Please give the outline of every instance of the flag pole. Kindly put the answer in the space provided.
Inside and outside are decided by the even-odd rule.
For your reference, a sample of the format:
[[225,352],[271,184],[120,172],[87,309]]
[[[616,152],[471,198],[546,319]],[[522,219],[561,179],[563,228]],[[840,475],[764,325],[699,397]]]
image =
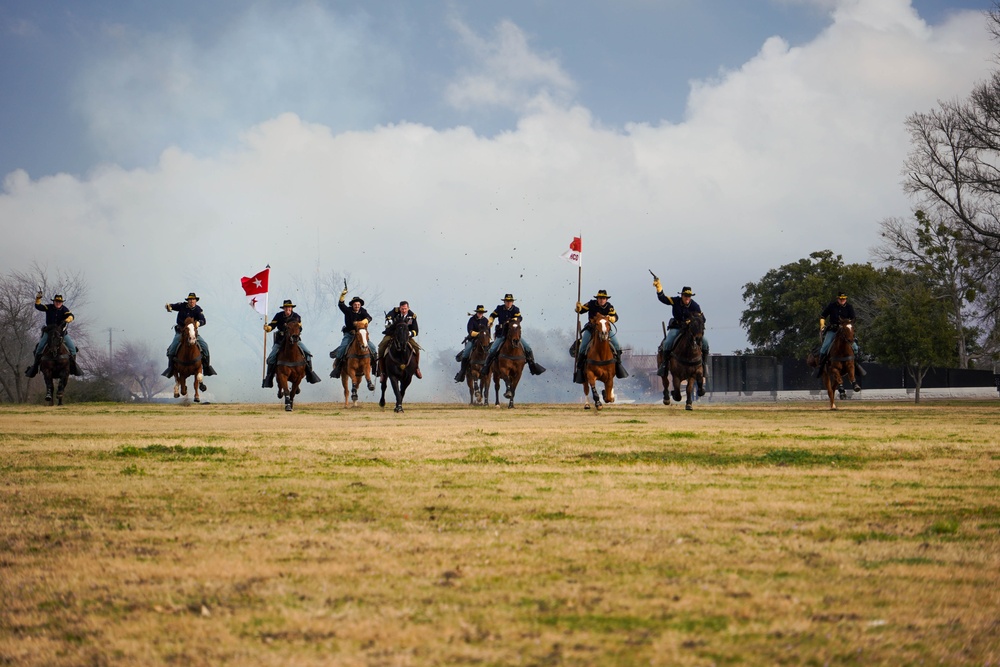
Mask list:
[[[263,342],[262,365],[262,379],[266,377],[267,340],[267,331],[263,330]],[[267,322],[268,303],[269,293],[265,293],[265,300],[264,323],[266,326]]]
[[[578,264],[578,294],[577,303],[581,303],[582,289],[582,230],[580,236],[581,260]],[[581,334],[580,313],[577,311],[576,330],[576,340],[581,341]],[[581,344],[577,344],[575,348],[577,353],[574,356],[574,375],[578,365]]]

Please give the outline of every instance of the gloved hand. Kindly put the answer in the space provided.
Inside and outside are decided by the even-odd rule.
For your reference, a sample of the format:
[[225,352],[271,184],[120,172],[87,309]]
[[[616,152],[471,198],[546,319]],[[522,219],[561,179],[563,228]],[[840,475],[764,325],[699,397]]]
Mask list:
[[575,306],[575,312],[577,313],[581,313],[582,311],[582,303],[578,301]]
[[363,319],[359,321],[358,321],[356,326],[362,328],[366,327],[368,325],[369,321],[368,319]]
[[494,322],[494,318],[492,316],[488,318],[488,326],[492,326]]
[[43,299],[44,295],[42,291],[38,291],[36,294],[35,298],[36,302],[40,302]]
[[825,327],[825,320],[824,318],[820,318],[819,322],[820,326],[820,332],[822,333]]
[[475,337],[479,335],[479,332],[477,331],[471,331],[470,334],[470,336],[474,338]]
[[172,307],[171,304],[167,303],[166,305],[165,303],[165,307],[168,312],[172,311]]
[[653,285],[658,293],[663,291],[662,290],[662,286],[661,282],[658,278],[654,278]]
[[67,316],[64,321],[65,323],[69,323],[73,321],[74,320],[74,316],[71,314]]
[[264,327],[264,331],[266,332],[270,332],[272,331],[272,327],[268,324],[265,324]]
[[615,323],[617,320],[617,315],[610,315],[608,318],[611,323]]
[[343,289],[340,295],[340,301],[344,301],[348,292],[348,288],[344,288],[346,289]]

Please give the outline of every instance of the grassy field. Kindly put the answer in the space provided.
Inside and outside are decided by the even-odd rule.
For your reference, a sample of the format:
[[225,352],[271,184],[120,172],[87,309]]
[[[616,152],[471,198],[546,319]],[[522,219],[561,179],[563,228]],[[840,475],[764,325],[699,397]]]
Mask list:
[[819,404],[697,406],[694,412],[660,406],[616,406],[596,415],[568,405],[522,405],[514,410],[414,404],[401,416],[371,406],[348,411],[331,404],[304,404],[288,415],[277,405],[0,407],[0,665],[966,665],[1000,664],[1000,409],[995,402],[851,403],[835,415]]

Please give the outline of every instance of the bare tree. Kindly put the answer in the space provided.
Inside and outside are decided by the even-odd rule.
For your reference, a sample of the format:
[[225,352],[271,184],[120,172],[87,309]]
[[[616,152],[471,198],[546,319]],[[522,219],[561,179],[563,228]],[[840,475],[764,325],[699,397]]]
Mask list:
[[159,355],[148,342],[139,342],[127,341],[114,352],[111,376],[120,388],[120,393],[130,401],[151,402],[155,395],[171,387],[171,381],[160,374],[162,365]]

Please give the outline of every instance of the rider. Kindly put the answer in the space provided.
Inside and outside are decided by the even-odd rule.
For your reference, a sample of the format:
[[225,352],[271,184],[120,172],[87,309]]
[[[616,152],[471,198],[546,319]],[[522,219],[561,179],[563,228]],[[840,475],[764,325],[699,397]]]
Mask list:
[[[174,363],[181,340],[181,333],[185,319],[191,316],[201,328],[206,325],[206,320],[202,309],[197,303],[200,299],[194,292],[190,292],[185,301],[165,304],[167,312],[176,311],[177,315],[175,330],[175,335],[167,350],[168,362],[168,368],[161,374],[165,377],[173,377]],[[210,358],[208,346],[199,333],[197,333],[197,342],[204,360],[203,365],[203,376],[212,376],[217,374],[210,364]]]
[[[599,313],[604,316],[613,324],[619,319],[614,307],[609,301],[609,297],[606,290],[599,290],[597,294],[584,305],[577,301],[575,309],[578,314],[589,313],[590,318]],[[593,322],[591,318],[582,330],[581,343],[577,355],[577,366],[573,381],[579,383],[583,382],[583,371],[586,361],[586,353],[592,340]],[[610,341],[615,354],[615,364],[616,378],[620,379],[627,378],[628,374],[621,363],[621,348],[616,336],[616,332],[613,328],[610,334]]]
[[[823,340],[820,351],[820,358],[815,377],[819,379],[829,358],[829,351],[835,338],[841,320],[855,320],[855,312],[852,305],[847,302],[848,298],[846,292],[842,290],[837,293],[836,299],[828,304],[822,312],[820,318],[820,330]],[[855,359],[855,370],[863,376],[867,373]],[[856,339],[852,343],[853,354],[858,355],[858,344]]]
[[[282,345],[288,323],[295,322],[302,324],[301,316],[293,310],[296,306],[287,298],[283,302],[281,311],[277,312],[269,323],[264,325],[264,332],[270,332],[275,329],[272,348],[267,358],[267,373],[262,383],[262,388],[272,388],[277,365],[277,357]],[[306,369],[306,379],[310,384],[320,382],[320,378],[314,373],[312,366],[312,354],[301,340],[297,344],[305,357]]]
[[467,336],[463,341],[464,345],[464,349],[459,355],[458,359],[461,363],[460,371],[455,375],[455,382],[463,382],[469,366],[471,353],[476,337],[485,333],[488,335],[490,325],[489,320],[484,317],[486,311],[483,305],[477,305],[474,313],[469,319],[467,325]]
[[[666,296],[663,292],[660,280],[654,277],[653,284],[656,290],[659,301],[672,307],[672,316],[668,324],[666,335],[661,345],[662,354],[662,362],[657,371],[659,377],[665,377],[667,370],[672,349],[680,333],[682,324],[696,314],[701,316],[704,322],[705,316],[699,304],[692,299],[694,294],[690,286],[684,286],[678,296],[672,297]],[[703,377],[707,381],[708,375],[709,344],[707,338],[703,336],[701,342],[703,366]]]
[[[345,324],[342,329],[343,337],[340,345],[329,354],[333,360],[333,369],[329,377],[339,378],[341,374],[341,365],[345,354],[359,327],[364,328],[373,319],[364,307],[364,300],[357,296],[352,297],[349,305],[345,305],[345,300],[348,290],[345,288],[340,295],[338,306],[345,317]],[[378,352],[370,337],[368,337],[368,346],[371,356],[371,372],[377,375],[377,362]]]
[[[499,350],[505,339],[500,333],[505,323],[512,320],[521,322],[523,318],[518,307],[513,304],[515,300],[511,293],[507,293],[503,298],[503,303],[499,305],[490,313],[488,321],[491,326],[496,319],[495,339],[489,350],[486,360],[483,365],[484,369],[489,367],[498,354]],[[529,369],[532,375],[539,375],[545,372],[545,368],[535,362],[532,349],[522,337],[521,342]]]
[[381,375],[385,376],[385,358],[386,350],[391,340],[391,326],[400,321],[406,322],[410,333],[409,343],[416,356],[416,366],[415,374],[418,379],[422,379],[422,374],[419,367],[420,355],[420,347],[414,339],[419,333],[416,313],[410,310],[408,301],[403,300],[387,314],[385,320],[386,328],[383,332],[384,336],[378,347],[378,357],[382,360],[381,367]]
[[[42,355],[49,339],[49,333],[56,328],[74,321],[74,316],[64,304],[64,297],[59,294],[54,295],[52,303],[47,305],[40,304],[44,294],[40,290],[35,297],[35,309],[46,313],[46,324],[41,328],[42,333],[34,351],[34,357],[33,364],[25,370],[25,375],[30,378],[34,377],[37,373]],[[69,353],[69,362],[70,372],[74,375],[81,377],[82,373],[76,363],[77,348],[67,332],[62,339]]]

